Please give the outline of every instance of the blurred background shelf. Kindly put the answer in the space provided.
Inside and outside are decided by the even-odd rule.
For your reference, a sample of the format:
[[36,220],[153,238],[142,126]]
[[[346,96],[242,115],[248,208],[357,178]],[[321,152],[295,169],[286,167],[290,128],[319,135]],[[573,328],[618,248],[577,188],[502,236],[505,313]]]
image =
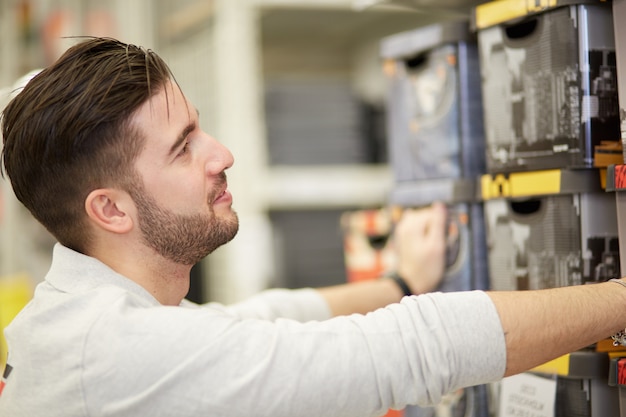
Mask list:
[[362,166],[323,166],[295,167],[283,166],[275,167],[270,170],[269,179],[264,192],[269,206],[274,209],[291,210],[319,208],[336,208],[371,207],[378,206],[387,199],[387,195],[392,183],[391,172],[386,164]]

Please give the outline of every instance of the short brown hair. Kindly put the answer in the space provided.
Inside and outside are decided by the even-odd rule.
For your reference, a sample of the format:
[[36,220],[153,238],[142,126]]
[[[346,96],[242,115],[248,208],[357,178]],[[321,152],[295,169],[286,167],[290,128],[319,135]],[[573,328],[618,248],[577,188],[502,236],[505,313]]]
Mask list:
[[42,224],[63,244],[77,251],[85,252],[90,242],[84,207],[85,198],[93,189],[115,186],[126,188],[129,181],[135,178],[133,164],[143,145],[144,139],[130,124],[131,115],[144,103],[163,88],[168,80],[175,80],[166,63],[154,52],[110,38],[89,38],[67,50],[54,64],[38,73],[7,106],[2,113],[2,133],[4,146],[2,152],[3,166],[17,197]]

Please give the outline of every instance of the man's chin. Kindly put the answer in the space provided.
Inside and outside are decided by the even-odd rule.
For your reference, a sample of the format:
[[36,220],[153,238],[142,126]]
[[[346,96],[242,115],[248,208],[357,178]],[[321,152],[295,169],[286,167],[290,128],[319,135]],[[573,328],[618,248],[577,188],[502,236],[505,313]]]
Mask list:
[[235,237],[238,232],[239,228],[239,221],[237,213],[231,209],[229,215],[222,219],[220,223],[221,234],[223,242],[220,246],[229,242]]

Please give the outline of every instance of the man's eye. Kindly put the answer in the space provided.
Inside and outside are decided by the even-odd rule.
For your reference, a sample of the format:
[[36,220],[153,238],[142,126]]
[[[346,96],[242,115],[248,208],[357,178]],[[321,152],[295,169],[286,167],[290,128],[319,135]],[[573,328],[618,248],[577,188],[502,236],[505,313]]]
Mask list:
[[189,147],[189,140],[188,140],[186,141],[185,142],[183,148],[182,147],[179,153],[179,156],[182,156],[188,153]]

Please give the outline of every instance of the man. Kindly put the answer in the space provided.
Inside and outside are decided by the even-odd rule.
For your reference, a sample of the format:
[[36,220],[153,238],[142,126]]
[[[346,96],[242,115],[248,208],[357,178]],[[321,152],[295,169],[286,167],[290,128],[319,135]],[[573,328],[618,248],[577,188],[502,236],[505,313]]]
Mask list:
[[435,287],[442,274],[444,209],[437,205],[407,218],[398,226],[399,272],[407,281],[387,279],[320,289],[272,290],[236,306],[197,306],[185,301],[191,266],[235,235],[238,223],[224,173],[233,163],[231,152],[198,128],[198,115],[175,82],[166,65],[155,53],[110,39],[92,39],[72,47],[56,63],[33,78],[2,113],[3,165],[18,198],[60,242],[55,248],[51,269],[30,303],[6,330],[9,353],[0,402],[0,415],[21,416],[377,416],[392,408],[437,402],[442,395],[457,388],[500,379],[602,339],[626,326],[626,289],[615,283],[519,293],[470,292],[402,297],[404,292],[423,293]]

